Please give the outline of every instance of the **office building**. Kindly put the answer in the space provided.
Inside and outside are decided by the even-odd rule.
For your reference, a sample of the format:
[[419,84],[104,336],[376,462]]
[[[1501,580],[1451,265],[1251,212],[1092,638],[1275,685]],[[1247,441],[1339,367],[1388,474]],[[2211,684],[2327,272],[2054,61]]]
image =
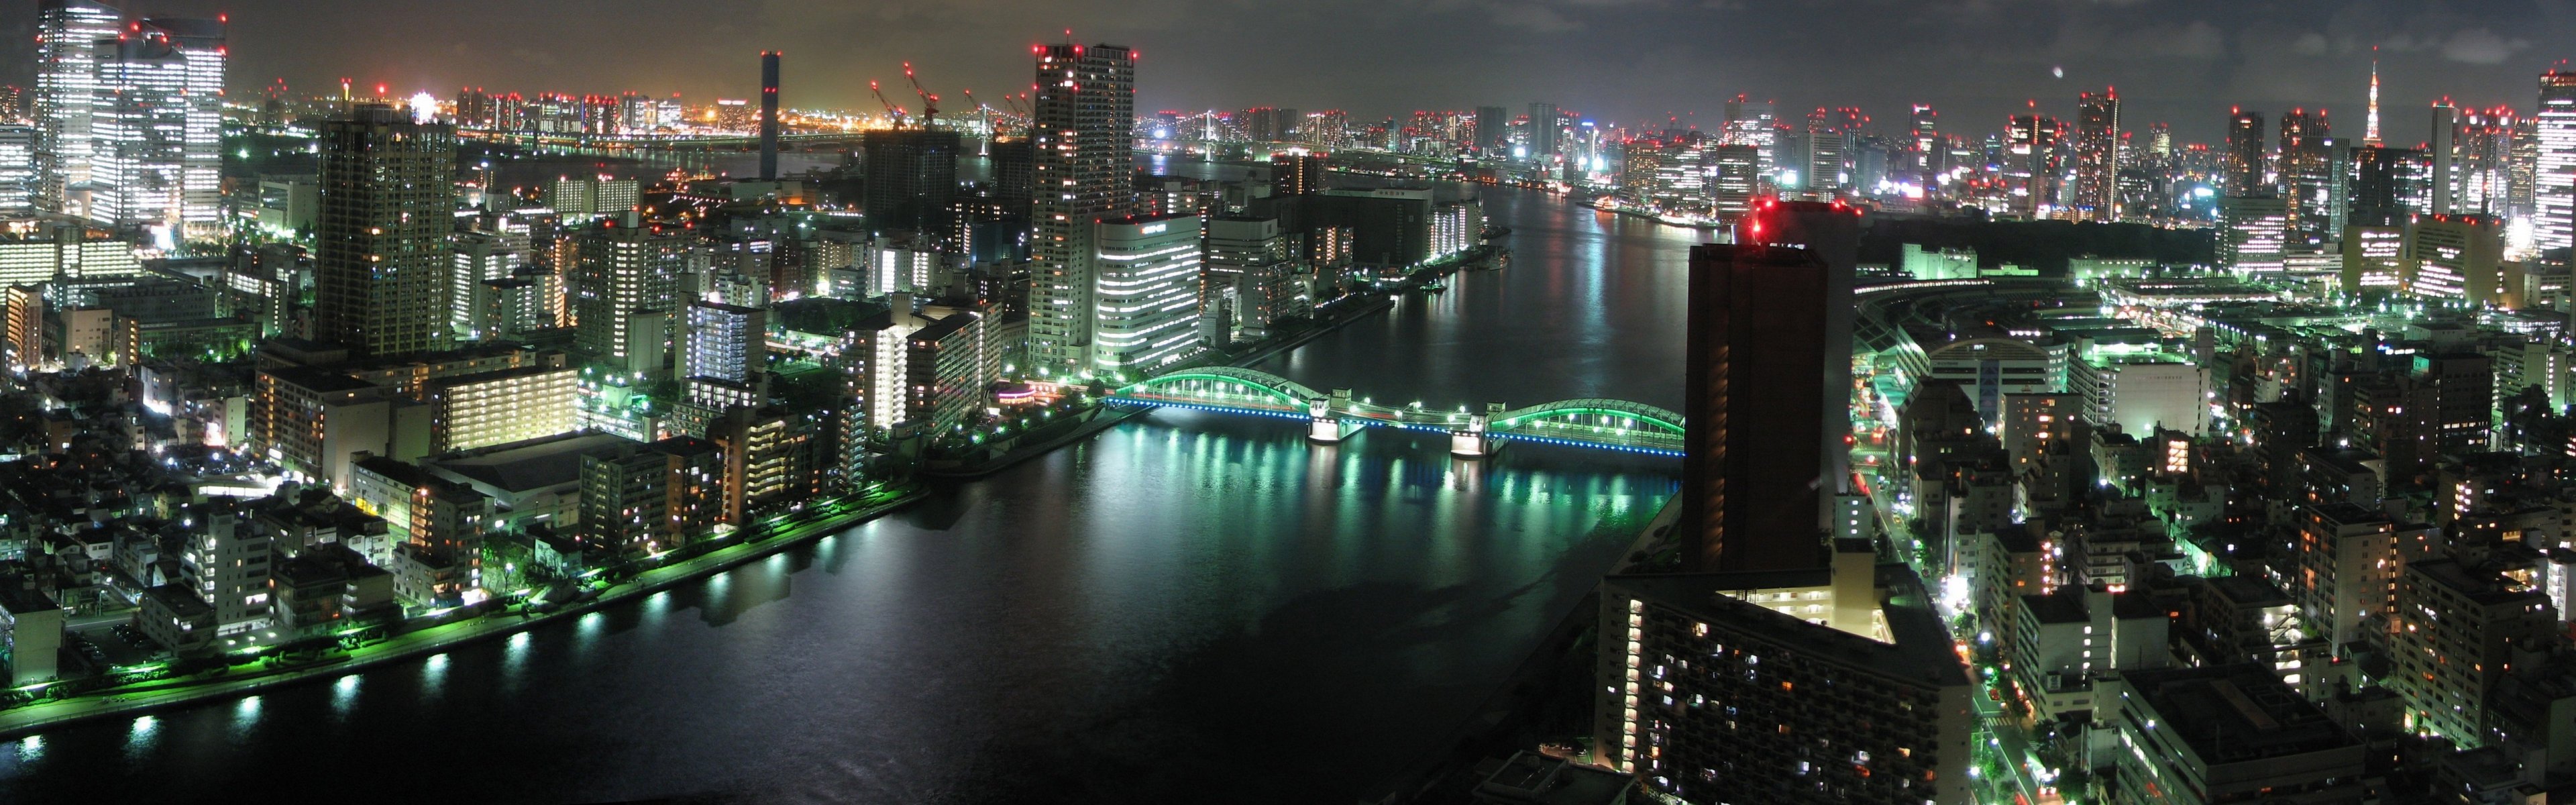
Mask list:
[[82,212],[71,198],[71,188],[90,180],[93,111],[97,86],[99,42],[116,40],[122,32],[121,14],[112,7],[86,0],[41,0],[37,12],[37,82],[33,113],[38,131],[36,150],[37,206],[70,215]]
[[2219,204],[2223,227],[2218,245],[2218,257],[2221,268],[2241,273],[2268,273],[2284,270],[2290,223],[2290,203],[2278,195],[2268,194],[2248,196],[2229,195],[2221,197]]
[[1036,47],[1037,75],[1032,131],[1036,192],[1034,196],[1029,347],[1031,364],[1040,371],[1072,375],[1092,369],[1098,289],[1094,222],[1128,216],[1133,192],[1132,128],[1135,61],[1129,48],[1114,46],[1047,45]]
[[1544,162],[1560,154],[1561,118],[1559,111],[1554,104],[1541,102],[1529,104],[1527,131],[1527,159]]
[[36,197],[40,189],[36,153],[39,131],[36,127],[17,123],[0,124],[0,217],[26,217],[35,211]]
[[1096,373],[1140,374],[1192,355],[1201,347],[1198,323],[1201,270],[1200,217],[1186,214],[1101,220],[1092,241],[1097,244],[1096,314],[1093,368]]
[[2338,178],[2334,175],[2337,145],[2330,139],[2330,123],[2324,110],[2295,109],[2281,117],[2277,183],[2285,211],[2285,247],[2291,252],[2310,253],[2326,242],[2344,216],[2334,206]]
[[2263,117],[2260,113],[2240,109],[2233,112],[2228,125],[2221,183],[2225,195],[2240,197],[2268,194],[2273,188],[2269,180]]
[[221,126],[226,53],[224,23],[217,20],[154,17],[141,20],[115,42],[98,44],[92,102],[89,183],[96,188],[87,217],[119,229],[150,229],[164,248],[185,239],[211,237],[220,232]]
[[2065,133],[2064,123],[2053,117],[2034,113],[2009,116],[2004,171],[2013,196],[2013,211],[2031,218],[2049,217],[2058,206],[2058,197],[2063,170],[2060,145]]
[[2076,183],[2074,203],[2077,214],[2091,220],[2111,221],[2119,218],[2117,184],[2119,167],[2120,105],[2115,91],[2108,88],[2099,93],[2087,92],[2080,94],[2076,121]]
[[2523,304],[2519,265],[2503,261],[2504,238],[2500,220],[2492,217],[2472,215],[2429,215],[2414,218],[2404,231],[2398,266],[2401,289],[2407,294],[2426,299],[2464,301],[2479,307],[2517,308]]
[[1510,114],[1506,108],[1498,106],[1481,106],[1476,108],[1474,142],[1476,157],[1485,160],[1496,160],[1508,155],[1509,143]]
[[1851,285],[1859,213],[1836,204],[1772,201],[1746,217],[1739,227],[1739,245],[1703,245],[1692,250],[1686,373],[1686,424],[1682,521],[1685,561],[1695,567],[1719,570],[1789,570],[1815,567],[1822,557],[1830,499],[1848,486],[1844,471],[1849,430]]
[[388,106],[369,104],[325,123],[320,139],[322,207],[316,232],[314,337],[379,356],[441,350],[450,342],[451,236],[455,228],[453,168],[456,142],[452,126],[418,123]]
[[[1279,320],[1312,315],[1313,302],[1304,282],[1295,273],[1291,245],[1277,218],[1244,216],[1221,216],[1207,219],[1203,279],[1200,285],[1198,303],[1201,316],[1214,315],[1221,307],[1231,311],[1229,339],[1248,341],[1267,337]],[[1223,303],[1230,297],[1230,307]]]
[[2431,159],[2424,150],[2363,146],[2351,150],[2348,155],[2345,181],[2346,225],[2391,226],[2403,224],[2412,216],[2429,212],[2431,192]]
[[2534,163],[2535,243],[2542,250],[2576,247],[2576,73],[2552,69],[2540,75],[2538,109],[2532,120]]

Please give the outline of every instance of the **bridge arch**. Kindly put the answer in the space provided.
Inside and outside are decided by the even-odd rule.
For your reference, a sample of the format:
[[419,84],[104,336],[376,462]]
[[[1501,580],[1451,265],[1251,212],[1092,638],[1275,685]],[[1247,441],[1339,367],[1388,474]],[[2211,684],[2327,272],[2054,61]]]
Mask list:
[[1621,417],[1642,423],[1650,429],[1678,436],[1684,434],[1683,418],[1680,414],[1658,407],[1630,401],[1595,398],[1580,398],[1557,401],[1505,411],[1490,418],[1488,426],[1491,431],[1506,432],[1541,421],[1589,414]]
[[1255,390],[1291,406],[1304,406],[1311,400],[1326,396],[1306,386],[1270,373],[1234,367],[1215,366],[1195,368],[1154,377],[1120,387],[1113,393],[1122,396],[1150,393],[1162,388],[1197,382],[1216,382]]

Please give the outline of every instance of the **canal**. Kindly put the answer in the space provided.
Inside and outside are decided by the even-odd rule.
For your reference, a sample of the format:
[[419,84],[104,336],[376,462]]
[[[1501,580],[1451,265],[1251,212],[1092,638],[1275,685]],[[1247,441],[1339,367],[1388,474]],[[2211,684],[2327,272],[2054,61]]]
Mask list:
[[[414,663],[192,708],[79,725],[0,745],[0,802],[384,799],[471,802],[566,802],[656,799],[816,802],[1350,802],[1432,755],[1608,567],[1676,486],[1677,461],[1612,452],[1520,444],[1481,464],[1454,464],[1436,435],[1369,431],[1336,448],[1311,448],[1291,421],[1164,410],[990,478],[951,486],[912,510],[647,600]],[[1604,396],[1679,406],[1684,254],[1694,233],[1596,212],[1528,191],[1484,189],[1489,216],[1514,229],[1510,269],[1458,276],[1444,295],[1414,298],[1260,366],[1317,388],[1446,407]]]

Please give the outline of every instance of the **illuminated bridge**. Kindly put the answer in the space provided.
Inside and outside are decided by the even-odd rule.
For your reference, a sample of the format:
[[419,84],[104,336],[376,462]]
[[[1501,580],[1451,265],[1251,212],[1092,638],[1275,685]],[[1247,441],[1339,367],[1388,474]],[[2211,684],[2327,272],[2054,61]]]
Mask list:
[[1226,413],[1269,416],[1308,422],[1311,442],[1336,443],[1365,427],[1397,428],[1450,435],[1452,455],[1470,458],[1485,456],[1512,441],[1525,441],[1678,456],[1683,448],[1682,417],[1672,411],[1626,400],[1572,399],[1518,408],[1489,403],[1482,412],[1376,404],[1345,389],[1324,393],[1270,373],[1232,367],[1203,367],[1163,375],[1114,389],[1107,398],[1112,403],[1167,406]]

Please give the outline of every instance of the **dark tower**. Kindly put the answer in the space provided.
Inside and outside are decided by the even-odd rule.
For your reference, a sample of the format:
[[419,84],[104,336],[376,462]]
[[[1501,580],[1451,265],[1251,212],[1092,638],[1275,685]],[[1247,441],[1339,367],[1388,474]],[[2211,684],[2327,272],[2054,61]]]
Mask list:
[[1737,245],[1711,244],[1693,248],[1690,264],[1682,521],[1688,570],[1706,572],[1814,569],[1826,567],[1828,507],[1833,497],[1847,493],[1853,264],[1858,231],[1858,211],[1841,204],[1765,200],[1744,216]]
[[762,89],[760,127],[760,180],[771,181],[777,179],[777,161],[779,128],[778,105],[778,93],[780,82],[780,52],[762,51]]

